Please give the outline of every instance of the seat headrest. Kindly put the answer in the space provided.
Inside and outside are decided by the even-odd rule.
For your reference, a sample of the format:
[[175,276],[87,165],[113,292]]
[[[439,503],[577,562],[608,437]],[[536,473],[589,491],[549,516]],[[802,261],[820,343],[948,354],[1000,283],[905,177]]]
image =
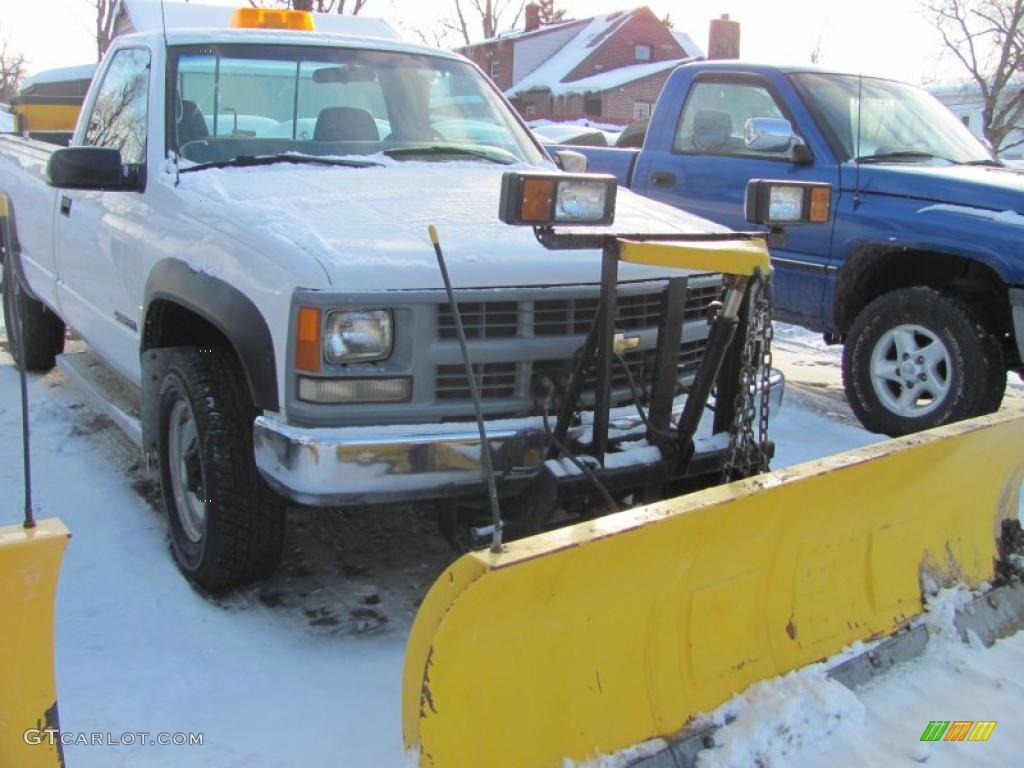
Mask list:
[[380,137],[376,122],[370,112],[361,108],[349,107],[331,107],[321,110],[318,116],[314,131],[314,141],[379,141]]

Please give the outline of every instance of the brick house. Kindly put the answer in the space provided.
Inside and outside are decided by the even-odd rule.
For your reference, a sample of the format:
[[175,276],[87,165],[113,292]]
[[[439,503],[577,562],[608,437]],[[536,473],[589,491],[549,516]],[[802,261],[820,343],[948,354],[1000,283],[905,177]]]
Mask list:
[[[586,118],[602,122],[624,124],[648,116],[671,70],[685,62],[704,57],[704,53],[687,34],[671,31],[648,7],[541,26],[538,6],[531,4],[525,8],[525,28],[457,50],[482,68],[527,119],[548,118],[558,120]],[[724,19],[722,29],[735,36],[738,57],[738,24]],[[729,51],[730,47],[717,46],[712,38],[713,48]]]

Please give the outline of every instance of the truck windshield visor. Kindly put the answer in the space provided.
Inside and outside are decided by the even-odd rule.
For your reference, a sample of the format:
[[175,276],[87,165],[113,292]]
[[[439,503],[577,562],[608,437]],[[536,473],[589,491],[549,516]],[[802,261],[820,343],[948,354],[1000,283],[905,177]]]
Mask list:
[[992,160],[989,151],[943,104],[921,88],[893,81],[849,75],[803,73],[791,76],[799,90],[832,136],[843,161],[853,159],[890,158],[897,162],[926,162],[932,159],[957,163],[979,163]]
[[438,56],[371,50],[304,46],[224,45],[172,49],[168,88],[168,149],[190,163],[228,163],[243,158],[290,154],[324,157],[387,154],[395,158],[437,161],[487,161],[546,165],[548,160],[490,83],[470,64]]

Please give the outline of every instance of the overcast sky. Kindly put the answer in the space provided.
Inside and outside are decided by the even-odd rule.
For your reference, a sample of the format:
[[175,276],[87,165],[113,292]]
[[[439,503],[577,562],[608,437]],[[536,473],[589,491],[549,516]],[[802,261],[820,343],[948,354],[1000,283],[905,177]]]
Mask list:
[[[660,16],[669,12],[677,30],[689,32],[700,45],[706,47],[709,20],[725,12],[742,24],[742,58],[767,63],[806,63],[820,39],[821,65],[838,70],[888,76],[917,83],[953,79],[959,74],[952,62],[944,61],[937,37],[919,10],[919,0],[820,0],[816,3],[805,0],[693,0],[685,3],[654,0],[648,4]],[[9,38],[11,47],[25,53],[29,60],[29,71],[86,63],[96,60],[93,36],[94,12],[89,0],[0,0],[0,35]],[[451,0],[368,0],[364,14],[380,16],[399,27],[428,29],[450,10]],[[628,0],[563,0],[557,5],[566,9],[568,17],[578,18],[635,6]],[[240,5],[244,0],[205,0],[226,5]]]

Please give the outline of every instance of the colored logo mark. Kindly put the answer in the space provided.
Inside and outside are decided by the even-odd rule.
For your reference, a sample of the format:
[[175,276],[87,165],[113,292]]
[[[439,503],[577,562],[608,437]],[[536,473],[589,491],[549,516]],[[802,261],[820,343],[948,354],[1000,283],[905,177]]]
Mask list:
[[920,739],[922,741],[987,741],[996,726],[997,721],[930,721],[924,731]]

